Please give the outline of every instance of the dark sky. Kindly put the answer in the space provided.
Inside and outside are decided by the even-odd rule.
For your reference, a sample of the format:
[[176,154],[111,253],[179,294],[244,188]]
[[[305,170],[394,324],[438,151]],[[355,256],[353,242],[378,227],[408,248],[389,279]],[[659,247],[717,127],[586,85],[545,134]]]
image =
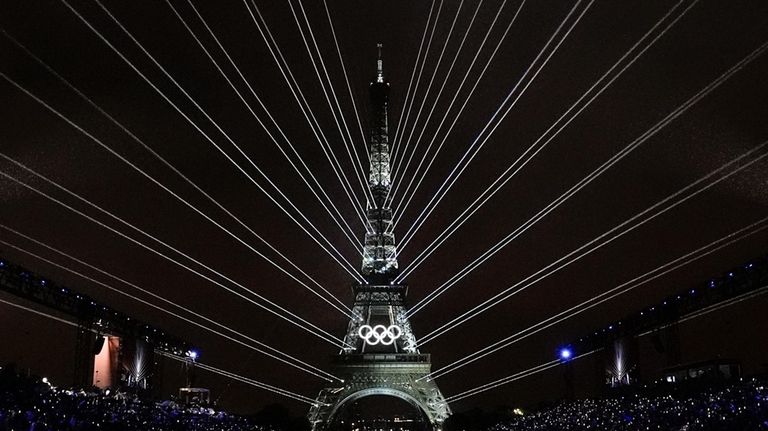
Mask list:
[[[768,3],[759,0],[734,2],[702,0],[407,279],[412,303],[424,296],[768,39]],[[418,337],[767,139],[767,58],[762,55],[417,315],[412,323]],[[0,25],[343,301],[351,302],[351,278],[58,0],[0,1]],[[0,150],[8,155],[340,337],[347,325],[344,317],[4,80],[0,82]],[[757,220],[768,213],[766,162],[760,162],[426,346],[436,368]],[[599,0],[591,7],[399,258],[405,266],[676,2]],[[335,348],[67,210],[6,180],[0,180],[0,222],[323,368]],[[124,2],[108,0],[103,3],[356,267],[359,256],[164,1]],[[368,120],[367,85],[373,77],[377,42],[384,43],[386,76],[391,83],[391,123],[397,124],[429,10],[430,1],[329,1],[329,5],[354,95],[364,126]],[[446,396],[552,359],[557,346],[603,324],[765,253],[768,234],[764,231],[577,318],[438,380]],[[527,1],[395,232],[400,238],[571,8],[571,1]],[[195,2],[197,6],[269,110],[361,239],[364,232],[242,2]],[[0,70],[243,238],[257,245],[250,235],[5,38],[0,38]],[[198,344],[205,362],[313,397],[323,382],[209,334],[3,245],[0,255]],[[0,362],[15,360],[40,372],[66,376],[71,368],[68,328],[0,306],[1,347]],[[415,151],[420,159],[501,2],[485,0],[452,75],[445,75],[477,3],[465,1],[417,129],[427,128]],[[264,17],[347,173],[353,172],[287,3],[258,1]],[[728,315],[733,328],[765,326],[764,299],[688,324],[692,342],[686,360],[743,355],[747,371],[758,371],[768,355],[718,321]],[[73,0],[71,4],[228,152],[236,151],[93,2]],[[528,404],[562,395],[557,371],[459,402],[457,410],[475,405]],[[305,7],[348,122],[357,127],[322,3],[306,2]],[[199,372],[200,385],[211,387],[224,405],[239,411],[253,411],[268,403],[287,400]],[[460,3],[444,2],[416,100],[419,104]],[[520,3],[509,1],[459,96],[461,103]],[[80,270],[85,269],[0,228],[0,239]],[[73,205],[75,201],[2,160],[0,171],[25,179]],[[206,32],[187,2],[172,2],[200,36]],[[209,37],[202,39],[222,66],[227,61]],[[248,91],[229,66],[224,69],[244,94]],[[117,224],[78,203],[77,207],[117,228]],[[436,89],[447,79],[445,94],[435,102]],[[436,104],[433,120],[424,126],[425,113]],[[364,148],[358,129],[354,145]]]

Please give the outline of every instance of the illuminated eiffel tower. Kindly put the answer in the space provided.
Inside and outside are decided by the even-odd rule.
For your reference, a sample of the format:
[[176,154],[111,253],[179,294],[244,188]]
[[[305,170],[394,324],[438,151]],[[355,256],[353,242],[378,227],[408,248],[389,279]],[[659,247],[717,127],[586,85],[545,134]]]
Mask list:
[[367,283],[354,286],[353,316],[344,339],[346,347],[333,358],[335,375],[343,379],[343,386],[325,388],[320,393],[308,416],[314,430],[329,430],[339,412],[346,406],[363,397],[378,395],[397,397],[409,403],[421,412],[435,430],[440,430],[451,411],[435,382],[426,378],[431,369],[430,355],[419,352],[406,312],[407,285],[391,284],[398,272],[395,239],[392,230],[392,210],[384,205],[391,187],[388,130],[388,105],[389,83],[385,80],[380,44],[376,79],[369,87],[372,109],[372,119],[370,141],[370,164],[369,183],[374,200],[366,211],[370,227],[365,236],[362,271]]

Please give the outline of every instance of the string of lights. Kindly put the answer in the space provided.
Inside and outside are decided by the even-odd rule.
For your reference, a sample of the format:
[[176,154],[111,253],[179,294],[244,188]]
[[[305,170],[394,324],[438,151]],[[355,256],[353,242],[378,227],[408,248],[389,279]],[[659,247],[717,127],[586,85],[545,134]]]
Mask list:
[[[344,347],[344,342],[331,334],[283,307],[199,261],[149,234],[65,188],[50,180],[38,174],[40,178],[70,195],[118,221],[200,266],[210,272],[256,297],[259,302],[175,259],[115,229],[35,187],[28,184],[0,170],[1,176],[55,203],[118,235],[151,252],[183,268],[274,315],[316,336],[321,339],[338,347]],[[266,303],[280,311],[279,312],[261,303]]]
[[565,310],[476,351],[430,373],[427,378],[436,379],[503,349],[544,330],[577,316],[593,308],[651,282],[676,270],[699,260],[733,244],[768,228],[768,216],[717,239],[709,243],[616,286]]
[[[490,119],[483,127],[466,151],[451,171],[403,237],[403,241],[399,249],[400,253],[414,236],[416,231],[424,222],[455,183],[484,145],[492,134],[501,123],[560,47],[593,4],[595,0],[590,0],[559,39],[547,55],[548,49],[571,17],[578,9],[583,1],[579,0],[574,5],[549,39],[499,106]],[[546,56],[519,91],[520,85],[524,83],[541,57]],[[401,210],[394,223],[398,223],[403,214]],[[488,134],[484,134],[491,126],[498,116],[499,117]],[[499,115],[506,106],[504,113]]]
[[[420,133],[416,139],[417,143],[421,141],[434,112],[445,88],[450,78],[456,63],[462,51],[467,38],[473,26],[479,11],[484,1],[480,0],[473,14],[456,51],[447,72],[445,74],[444,78],[429,112]],[[431,145],[434,141],[434,138],[430,143],[415,170],[416,173],[420,172],[420,169],[427,155],[431,149]],[[411,176],[407,187],[404,192],[405,194],[409,190],[415,176]],[[389,193],[392,200],[397,193]],[[405,171],[402,172],[403,176],[405,176]]]
[[[355,233],[321,185],[312,171],[305,162],[283,130],[257,94],[236,63],[206,21],[192,2],[188,0],[190,6],[219,48],[262,109],[267,115],[274,126],[314,183],[311,184],[305,175],[256,113],[247,100],[243,96],[208,50],[194,31],[170,1],[166,0],[166,3],[200,47],[221,75],[227,82],[250,113],[258,122],[313,195],[350,242],[354,250],[361,251],[362,243],[355,237]],[[318,189],[323,194],[324,200],[318,193]],[[329,208],[328,203],[333,208],[334,212]]]
[[96,279],[62,264],[56,262],[21,247],[0,239],[0,243],[55,267],[66,271],[116,293],[124,296],[210,332],[225,339],[250,349],[302,371],[328,381],[339,380],[338,378],[326,372],[321,369],[251,337],[243,333],[205,316],[164,297],[141,287],[127,280],[95,266],[0,223],[0,227],[35,244],[106,276],[122,284],[139,291],[209,323],[232,334],[242,338],[254,344],[250,344],[186,317]]
[[[430,32],[421,62],[418,74],[414,82],[415,84],[409,100],[406,96],[403,106],[404,118],[401,127],[399,124],[393,140],[390,164],[395,171],[397,169],[398,151],[402,147],[401,143],[404,133],[407,128],[408,120],[412,111],[414,101],[417,95],[418,89],[429,53],[437,25],[442,9],[444,2],[440,0]],[[403,155],[407,148],[403,148]],[[429,26],[429,19],[427,23],[427,29]],[[430,19],[431,17],[431,9],[430,10]],[[401,112],[401,119],[403,116]]]
[[[487,391],[503,385],[547,370],[555,367],[587,356],[602,350],[603,349],[595,349],[575,356],[569,351],[565,350],[560,353],[560,359],[550,361],[506,377],[501,378],[485,384],[446,398],[447,402],[455,402],[461,399]],[[671,324],[666,326],[676,325],[696,318],[704,316],[719,310],[768,293],[768,285],[755,291],[745,293],[733,298],[681,317]],[[648,331],[637,335],[638,338],[656,332],[654,331]]]
[[[520,13],[524,5],[526,0],[522,0],[516,11],[499,40],[482,70],[478,76],[453,121],[446,132],[442,134],[443,138],[437,148],[432,154],[430,161],[425,169],[421,171],[421,166],[426,157],[436,140],[443,125],[447,119],[478,58],[483,50],[488,39],[500,15],[506,4],[506,0],[502,2],[479,46],[475,51],[473,58],[451,100],[431,139],[426,151],[415,172],[422,172],[419,180],[407,200],[405,198],[410,185],[406,189],[401,200],[395,209],[395,213],[399,214],[404,213],[416,192],[416,191],[423,181],[451,132],[485,74],[494,58]],[[405,199],[405,205],[401,204]],[[392,196],[393,201],[396,196]]]
[[[100,146],[171,195],[239,242],[305,288],[348,317],[349,311],[342,308],[330,301],[302,280],[270,258],[259,251],[249,243],[245,241],[205,213],[171,190],[162,183],[128,160],[71,120],[41,99],[0,72],[0,76],[42,105],[84,135]],[[0,152],[0,157],[60,188],[60,186],[22,163]]]
[[[411,273],[421,264],[492,197],[497,192],[569,124],[617,79],[659,39],[687,13],[699,0],[694,1],[642,48],[612,76],[613,71],[618,67],[650,37],[672,14],[685,0],[680,0],[663,16],[628,50],[584,93],[516,160],[485,190],[426,247],[402,272],[404,278]],[[611,78],[576,111],[570,116],[568,115],[608,77]],[[552,135],[548,134],[566,118],[568,118]],[[520,163],[527,154],[536,149],[526,160]],[[546,137],[548,138],[539,147],[539,142]]]
[[[281,190],[229,136],[210,116],[146,49],[99,0],[94,0],[101,8],[153,63],[187,98],[253,167],[315,232],[315,234],[310,233],[304,225],[289,211],[281,204],[258,182],[190,118],[155,85],[121,52],[83,16],[65,0],[61,0],[86,26],[142,78],[175,109],[236,168],[244,175],[316,243],[348,273],[358,281],[363,279],[356,269]],[[325,244],[321,243],[317,237],[322,238]]]
[[[194,99],[188,93],[149,52],[121,22],[98,0],[94,0],[110,18],[134,43],[152,62],[190,101],[227,140],[270,185],[313,230],[323,241],[324,245],[300,223],[283,206],[278,204],[279,208],[287,215],[319,245],[341,265],[346,264],[345,268],[349,274],[359,281],[364,279],[357,270],[332,243],[283,192],[259,167],[242,149]],[[248,175],[249,179],[274,202],[278,202]],[[245,172],[240,166],[235,164],[239,171]],[[234,160],[227,156],[228,160],[234,164]],[[328,250],[328,248],[334,251],[335,255]],[[215,147],[224,153],[219,146]],[[77,15],[83,20],[82,15]]]
[[[353,142],[347,140],[344,129],[346,128],[348,135],[349,132],[332,83],[325,67],[325,63],[322,58],[322,54],[317,45],[306,14],[303,14],[308,29],[306,34],[302,26],[295,8],[292,2],[288,0],[288,4],[296,24],[321,89],[338,130],[342,142],[351,162],[355,177],[368,202],[373,202],[373,196],[367,181],[364,180],[365,175],[360,173],[365,170],[358,156],[356,161],[350,150],[350,146],[354,147]],[[314,54],[308,39],[307,33],[311,36],[315,50]],[[329,89],[337,104],[335,108],[329,95]],[[324,81],[320,71],[322,67],[327,81]],[[352,148],[356,155],[358,150]],[[315,59],[315,54],[319,59]],[[320,68],[318,66],[318,60],[320,64]]]
[[17,303],[0,298],[0,302],[15,308],[23,310],[40,316],[45,317],[58,322],[63,323],[70,326],[77,327],[79,326],[77,324],[68,320],[52,314],[43,312]]
[[[745,293],[736,297],[723,301],[723,302],[706,307],[700,310],[689,314],[682,317],[672,324],[664,325],[661,329],[677,324],[681,323],[706,315],[719,310],[742,302],[748,300],[753,299],[762,295],[768,293],[768,286],[764,286],[754,291]],[[653,333],[653,331],[647,331],[638,335],[638,337],[648,335]]]
[[[135,142],[141,146],[153,156],[201,194],[218,208],[224,212],[252,235],[319,288],[342,308],[342,314],[352,313],[349,308],[315,279],[308,274],[274,246],[259,235],[249,226],[193,181],[185,175],[131,131],[80,90],[72,84],[12,36],[0,28],[0,32],[55,77],[78,95],[82,99],[130,137]],[[168,189],[157,180],[110,148],[104,147],[103,141],[96,142],[119,159],[179,200],[187,206],[191,206],[190,203]],[[216,222],[212,223],[232,236],[234,234]],[[279,270],[286,272],[280,266],[275,264],[271,259],[266,259],[269,263],[275,265]],[[309,289],[313,294],[318,295],[314,289]],[[325,302],[329,301],[324,297],[320,296]],[[194,211],[200,212],[195,206]],[[261,253],[256,254],[262,257]]]
[[[324,7],[328,20],[329,26],[336,50],[348,92],[359,130],[360,130],[362,142],[367,142],[367,138],[363,128],[359,113],[348,75],[341,51],[340,45],[336,34],[329,8],[327,4],[327,0],[323,0]],[[370,153],[368,145],[363,145],[367,158],[370,164]]]
[[[432,73],[426,89],[421,99],[421,103],[414,119],[413,124],[404,145],[401,158],[405,160],[408,147],[412,139],[425,105],[428,98],[444,56],[463,6],[464,0],[460,1],[455,15],[445,39],[443,46],[438,57],[436,65],[432,69]],[[400,169],[401,163],[397,164],[394,168],[392,175],[395,184],[390,188],[387,194],[396,193],[402,181],[398,179],[405,177],[416,150],[420,141],[418,138],[414,143],[414,145],[402,170]],[[434,111],[439,94],[431,104],[432,108],[430,112]],[[447,73],[443,78],[443,83],[441,91],[450,76]],[[421,128],[423,134],[427,124],[425,121],[425,126]]]
[[768,42],[766,42],[683,103],[657,123],[569,189],[523,224],[517,228],[450,279],[429,295],[421,300],[411,311],[411,315],[422,308],[492,256],[502,248],[512,242],[529,228],[571,196],[580,190],[653,136],[725,82],[732,76],[764,52],[768,46]]
[[342,189],[349,200],[357,216],[366,230],[370,230],[366,217],[363,204],[359,201],[349,180],[323,130],[313,112],[309,107],[309,104],[291,70],[289,65],[281,51],[258,7],[255,2],[251,0],[253,11],[247,0],[243,0],[244,5],[269,51],[306,121],[340,184]]
[[[312,405],[316,405],[317,401],[313,399],[297,393],[271,385],[228,371],[195,361],[194,367],[201,369],[235,380],[248,384],[252,386],[308,404]],[[189,363],[189,358],[174,355],[164,352],[158,352],[162,355],[183,363]]]
[[[471,389],[467,390],[446,398],[446,402],[455,402],[470,396],[475,395],[524,378],[545,371],[563,364],[564,360],[556,359],[513,374],[487,383]],[[568,359],[568,361],[576,360],[592,354],[600,350],[598,349]]]
[[768,145],[768,140],[753,148],[742,154],[709,173],[640,212],[531,275],[509,287],[432,331],[420,342],[423,344],[481,314],[509,298],[521,292],[539,281],[548,277],[583,257],[604,246],[684,203],[723,181],[744,170],[768,156],[768,152],[753,156]]
[[[312,28],[302,2],[300,0],[298,3],[300,9],[315,51],[324,75],[326,83],[335,103],[335,107],[338,112],[338,116],[344,128],[343,132],[339,129],[342,140],[345,144],[345,148],[348,155],[353,166],[359,169],[356,173],[366,195],[372,203],[373,201],[373,194],[367,180],[367,171],[360,158],[342,109],[324,61],[323,56],[316,39]],[[333,112],[333,107],[327,97],[327,91],[325,94],[332,112]],[[367,147],[365,138],[362,146]],[[297,24],[300,31],[301,29],[297,18]],[[344,139],[345,135],[345,131],[347,140]],[[321,87],[323,83],[320,79]],[[306,37],[304,40],[306,46]],[[288,5],[291,6],[290,0]],[[370,162],[370,158],[366,161]],[[350,147],[352,151],[350,154]]]

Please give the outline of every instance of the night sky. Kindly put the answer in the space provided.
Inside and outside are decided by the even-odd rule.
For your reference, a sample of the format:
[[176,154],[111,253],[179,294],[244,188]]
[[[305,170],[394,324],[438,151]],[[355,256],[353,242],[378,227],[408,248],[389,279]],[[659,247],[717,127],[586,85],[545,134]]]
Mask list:
[[[422,298],[768,39],[768,3],[759,0],[732,2],[701,0],[407,279],[411,303]],[[768,55],[760,56],[415,316],[412,322],[417,338],[768,139]],[[351,304],[351,277],[70,11],[56,0],[0,1],[0,26],[344,302]],[[347,322],[341,314],[3,79],[0,83],[0,151],[337,336],[343,336]],[[423,347],[437,368],[768,215],[768,162],[761,161]],[[595,1],[398,259],[403,268],[677,2],[676,1]],[[0,223],[325,369],[336,348],[66,209],[6,179],[0,178]],[[103,4],[141,43],[356,268],[361,264],[359,255],[164,1],[128,2],[105,0]],[[368,123],[368,83],[375,77],[376,43],[384,43],[384,71],[391,85],[390,136],[394,135],[432,3],[428,1],[333,1],[327,2],[364,129]],[[691,287],[766,252],[766,230],[437,381],[447,396],[552,359],[559,345],[680,290]],[[400,239],[571,9],[573,1],[528,1],[524,6],[395,231]],[[364,231],[243,2],[193,1],[197,8],[361,241]],[[274,254],[4,36],[0,38],[0,71],[268,256]],[[94,284],[1,243],[1,256],[199,345],[201,361],[313,397],[324,382]],[[413,139],[426,127],[413,159],[423,156],[439,123],[502,2],[484,1],[451,74],[446,73],[478,3],[444,1],[407,128],[409,133],[420,102],[427,99]],[[742,361],[746,373],[765,371],[768,354],[764,343],[755,343],[755,335],[768,330],[764,297],[685,324],[684,362],[729,356]],[[0,363],[12,361],[63,382],[71,379],[74,333],[69,327],[2,305],[0,314]],[[256,2],[346,173],[354,172],[287,2]],[[267,184],[227,140],[152,63],[95,2],[72,0],[70,4],[260,183]],[[526,405],[563,396],[562,374],[557,369],[457,403],[453,409],[502,404]],[[322,2],[304,2],[305,10],[359,152],[364,147]],[[210,387],[222,405],[239,412],[252,412],[269,403],[284,402],[300,413],[304,405],[199,371],[197,385]],[[263,120],[266,116],[185,0],[170,0]],[[446,121],[452,121],[520,3],[508,1]],[[130,230],[2,159],[0,171],[29,183],[123,232]],[[129,289],[0,227],[0,239],[124,289]],[[437,59],[458,10],[458,18],[440,66]],[[441,98],[434,100],[439,86],[448,80]],[[662,364],[644,373],[656,378]],[[432,105],[437,107],[428,124],[424,121]],[[178,378],[177,364],[165,372]],[[430,94],[424,94],[436,67]],[[413,163],[404,177],[415,175]]]

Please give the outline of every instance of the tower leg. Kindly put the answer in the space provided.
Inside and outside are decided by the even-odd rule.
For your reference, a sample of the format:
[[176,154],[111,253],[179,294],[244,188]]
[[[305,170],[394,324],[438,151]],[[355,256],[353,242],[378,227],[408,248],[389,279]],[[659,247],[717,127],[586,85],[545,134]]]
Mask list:
[[78,321],[75,345],[75,354],[73,380],[74,387],[80,387],[84,388],[92,386],[93,380],[93,369],[95,340],[95,336],[93,332],[93,321],[89,319],[82,319]]

